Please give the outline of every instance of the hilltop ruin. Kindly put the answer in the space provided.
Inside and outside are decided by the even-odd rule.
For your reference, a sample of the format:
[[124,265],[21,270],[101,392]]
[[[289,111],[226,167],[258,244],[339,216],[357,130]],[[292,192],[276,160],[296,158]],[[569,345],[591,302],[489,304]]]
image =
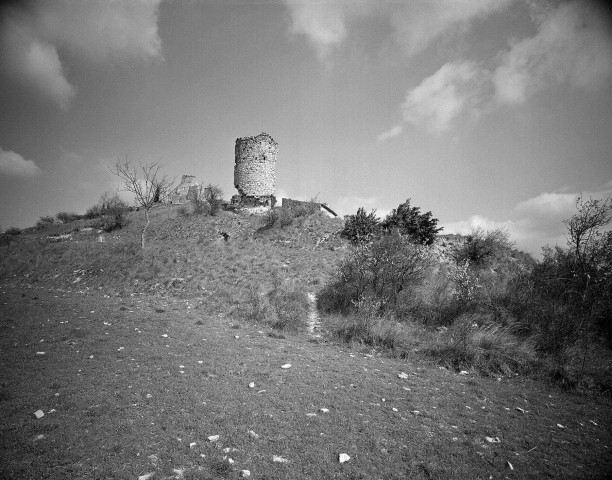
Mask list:
[[274,207],[276,200],[274,195],[276,179],[275,168],[278,149],[278,145],[269,134],[263,132],[257,136],[237,138],[235,147],[234,187],[238,190],[238,194],[233,196],[231,200],[232,205],[244,210],[250,211],[253,213],[262,212]]

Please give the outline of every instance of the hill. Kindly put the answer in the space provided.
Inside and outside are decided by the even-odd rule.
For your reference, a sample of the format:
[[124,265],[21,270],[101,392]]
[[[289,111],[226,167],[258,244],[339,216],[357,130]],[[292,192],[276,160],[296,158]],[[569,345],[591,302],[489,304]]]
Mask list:
[[[190,214],[180,207],[165,206],[152,209],[145,252],[140,249],[141,212],[127,212],[124,227],[106,233],[91,228],[95,220],[81,220],[24,231],[0,247],[1,399],[4,414],[1,422],[0,473],[1,478],[51,478],[202,479],[246,477],[257,478],[605,478],[612,470],[609,453],[612,428],[609,397],[569,394],[522,373],[480,375],[476,368],[456,369],[431,353],[448,339],[444,329],[428,328],[388,316],[385,324],[363,312],[346,316],[319,313],[322,330],[309,333],[306,320],[314,309],[306,294],[322,295],[338,277],[337,266],[351,257],[353,251],[339,234],[343,222],[318,213],[285,219],[239,215],[225,211],[216,216]],[[344,335],[346,323],[358,320],[379,333],[381,326],[393,324],[395,343]],[[340,454],[351,458],[340,464]]]

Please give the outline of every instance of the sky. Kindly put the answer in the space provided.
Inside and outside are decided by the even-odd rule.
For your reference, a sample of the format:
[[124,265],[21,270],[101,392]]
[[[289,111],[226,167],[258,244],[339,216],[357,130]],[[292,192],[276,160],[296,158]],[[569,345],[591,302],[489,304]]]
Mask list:
[[612,11],[604,4],[590,1],[468,0],[46,0],[4,2],[0,8],[0,228],[32,226],[39,217],[64,211],[82,213],[106,192],[114,193],[121,183],[110,171],[119,158],[142,164],[160,162],[171,179],[194,174],[199,182],[220,185],[228,199],[237,192],[233,185],[235,138],[267,132],[278,142],[276,197],[324,201],[341,215],[353,214],[360,206],[384,216],[408,198],[424,212],[431,211],[446,233],[468,234],[473,227],[506,229],[519,248],[538,256],[543,245],[565,244],[563,219],[573,215],[577,196],[604,198],[612,195]]

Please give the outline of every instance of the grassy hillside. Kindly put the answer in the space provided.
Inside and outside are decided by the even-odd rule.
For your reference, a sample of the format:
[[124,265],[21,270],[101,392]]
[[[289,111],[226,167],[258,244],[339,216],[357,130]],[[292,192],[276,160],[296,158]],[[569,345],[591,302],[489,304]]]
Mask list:
[[[515,336],[491,332],[491,326],[473,327],[478,318],[443,329],[422,320],[448,311],[434,303],[448,293],[449,284],[441,282],[443,267],[433,268],[418,289],[418,305],[404,297],[405,319],[382,314],[366,305],[347,315],[319,313],[324,330],[322,337],[306,333],[305,324],[313,307],[305,294],[316,293],[324,307],[326,291],[340,280],[338,267],[356,253],[339,234],[343,222],[317,214],[284,219],[240,215],[225,211],[216,216],[188,214],[183,207],[159,207],[152,210],[146,250],[140,251],[141,212],[129,212],[124,227],[107,233],[90,228],[96,219],[49,225],[5,237],[0,258],[0,336],[1,406],[0,477],[5,478],[44,478],[209,479],[245,477],[271,478],[603,478],[612,471],[609,452],[612,442],[610,399],[569,394],[515,371],[512,362],[504,360],[510,370],[483,377],[467,363],[454,364],[457,352],[475,352],[491,367],[490,352],[513,353]],[[484,278],[503,274],[500,264]],[[449,348],[463,337],[463,349]],[[444,246],[436,249],[437,258],[446,255]],[[340,464],[340,454],[347,454],[351,459]],[[45,415],[38,419],[32,414],[40,409]]]

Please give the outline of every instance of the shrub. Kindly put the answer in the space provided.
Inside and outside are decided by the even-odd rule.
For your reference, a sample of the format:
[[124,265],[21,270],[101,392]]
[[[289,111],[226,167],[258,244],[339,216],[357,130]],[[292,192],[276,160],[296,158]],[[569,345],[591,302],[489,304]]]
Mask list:
[[83,217],[81,217],[81,215],[74,213],[64,212],[60,212],[56,214],[57,221],[58,220],[62,223],[69,223],[73,221],[78,220]]
[[485,231],[480,228],[475,228],[466,238],[465,243],[455,249],[452,254],[455,260],[459,264],[463,264],[467,262],[474,268],[483,268],[492,263],[495,259],[500,260],[504,257],[508,256],[514,244],[509,239],[509,235],[507,231],[501,228],[489,231]]
[[351,243],[356,244],[370,241],[381,233],[381,228],[380,221],[376,215],[375,210],[373,210],[368,214],[366,213],[364,208],[360,207],[355,215],[351,215],[346,219],[344,228],[341,233],[341,236],[348,239]]
[[120,213],[110,215],[112,214],[105,214],[99,217],[99,221],[95,224],[95,228],[101,229],[106,232],[109,232],[117,229],[121,229],[123,226],[127,225],[127,219]]
[[262,217],[262,225],[261,229],[265,230],[273,228],[276,223],[280,217],[279,209],[272,208],[264,213]]
[[37,229],[41,229],[46,227],[55,223],[55,218],[52,216],[43,216],[39,218],[39,219],[36,223],[35,228]]
[[222,205],[223,201],[223,197],[224,191],[217,185],[213,185],[209,183],[204,189],[203,193],[204,199],[209,205],[209,214],[213,216],[217,215]]
[[347,259],[341,264],[332,281],[319,295],[319,304],[324,311],[347,313],[364,297],[369,297],[380,303],[381,312],[397,308],[400,295],[408,294],[422,282],[428,270],[433,264],[433,257],[427,248],[413,243],[407,238],[396,234],[386,235],[371,243],[354,246]]
[[420,213],[420,207],[411,207],[409,198],[404,203],[399,205],[397,209],[393,209],[381,224],[383,229],[388,232],[393,230],[397,230],[402,234],[409,236],[414,242],[425,245],[430,245],[434,242],[438,232],[443,229],[437,227],[438,219],[434,218],[430,211],[423,214]]
[[184,205],[181,205],[176,209],[177,215],[182,216],[184,216],[183,217],[188,215],[189,213],[188,207]]
[[21,234],[21,229],[20,229],[16,227],[9,227],[4,233],[4,234],[13,236]]
[[440,363],[455,370],[468,369],[474,369],[485,375],[510,375],[516,373],[526,373],[533,370],[538,362],[533,342],[521,339],[512,334],[509,327],[504,327],[493,322],[488,322],[474,315],[465,315],[456,320],[450,329],[441,332],[437,341],[427,348],[427,353],[437,358]]

